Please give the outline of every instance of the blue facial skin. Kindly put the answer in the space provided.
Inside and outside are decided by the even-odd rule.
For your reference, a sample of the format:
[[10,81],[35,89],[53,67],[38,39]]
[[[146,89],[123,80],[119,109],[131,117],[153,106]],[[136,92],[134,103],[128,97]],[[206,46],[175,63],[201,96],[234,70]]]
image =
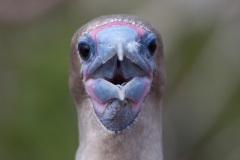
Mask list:
[[118,88],[114,86],[114,85],[110,83],[105,80],[97,79],[94,85],[95,86],[94,89],[95,94],[97,95],[100,102],[105,103],[110,100],[114,98],[118,98],[119,97],[118,94]]
[[[89,77],[95,79],[94,89],[93,91],[98,98],[99,101],[103,103],[107,103],[105,110],[101,113],[94,108],[96,115],[105,127],[109,130],[117,132],[121,131],[131,124],[137,116],[139,111],[137,112],[132,110],[132,102],[141,102],[138,100],[146,97],[143,97],[145,82],[140,77],[152,75],[155,70],[155,66],[152,59],[154,54],[148,49],[148,45],[153,41],[156,41],[156,37],[153,33],[146,31],[142,37],[132,28],[125,26],[114,26],[105,28],[98,32],[96,36],[96,42],[88,33],[79,39],[78,44],[79,45],[83,43],[89,45],[90,50],[88,59],[81,59],[82,63],[82,69],[81,71],[85,77],[83,81],[87,81]],[[124,89],[125,99],[120,101],[119,94],[117,85],[121,85]],[[108,79],[117,79],[122,76],[123,82],[112,82]]]
[[98,99],[101,103],[105,103],[110,100],[113,99],[120,99],[119,92],[119,90],[124,93],[124,97],[126,100],[126,98],[132,101],[133,102],[137,103],[140,99],[144,93],[144,82],[141,78],[137,77],[136,77],[130,81],[130,82],[123,86],[116,86],[111,83],[108,82],[108,81],[101,79],[97,79],[93,85],[94,85],[94,89],[93,90]]
[[[154,64],[152,60],[152,55],[147,48],[149,43],[153,40],[156,39],[155,35],[150,32],[146,32],[141,38],[138,34],[134,29],[124,26],[111,26],[113,27],[106,28],[102,30],[97,33],[97,42],[94,41],[88,34],[80,38],[78,44],[84,43],[90,45],[90,55],[88,60],[82,60],[82,72],[87,72],[88,76],[92,74],[103,64],[104,68],[100,74],[104,75],[109,78],[112,78],[113,74],[115,70],[114,66],[116,66],[116,60],[110,58],[118,55],[119,49],[121,49],[124,54],[123,61],[121,64],[122,68],[122,72],[125,78],[127,78],[134,75],[134,73],[140,73],[142,69],[146,72],[153,71],[155,70]],[[132,43],[136,43],[135,47],[128,47]],[[132,67],[133,64],[137,65],[139,67]]]
[[126,85],[125,94],[125,96],[129,99],[134,102],[138,102],[142,95],[144,91],[144,87],[143,83],[144,83],[141,78],[137,77],[135,78]]
[[111,57],[117,53],[119,48],[118,49],[118,45],[122,45],[121,48],[124,53],[128,53],[127,44],[131,42],[136,42],[139,40],[138,35],[138,33],[133,29],[128,27],[122,26],[115,26],[101,30],[97,35],[97,38],[99,43],[98,50],[99,55],[102,57],[104,62],[110,57]]

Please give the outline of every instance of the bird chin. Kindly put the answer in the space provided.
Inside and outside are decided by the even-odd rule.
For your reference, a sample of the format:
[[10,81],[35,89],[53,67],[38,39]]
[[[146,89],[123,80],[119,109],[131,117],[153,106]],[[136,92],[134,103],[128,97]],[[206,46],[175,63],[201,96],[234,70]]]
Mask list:
[[107,107],[105,109],[102,113],[97,111],[95,107],[94,108],[96,114],[101,123],[110,131],[119,132],[123,130],[133,123],[139,112],[136,112],[132,110],[132,106],[130,101],[126,100],[120,101],[122,100],[117,99],[113,99],[107,103]]
[[89,79],[84,82],[86,90],[91,99],[96,115],[100,121],[107,129],[111,131],[118,132],[123,130],[133,123],[141,109],[141,107],[150,89],[152,81],[152,77],[144,76],[139,77],[134,77],[128,82],[121,85],[116,85],[102,78],[93,79]]

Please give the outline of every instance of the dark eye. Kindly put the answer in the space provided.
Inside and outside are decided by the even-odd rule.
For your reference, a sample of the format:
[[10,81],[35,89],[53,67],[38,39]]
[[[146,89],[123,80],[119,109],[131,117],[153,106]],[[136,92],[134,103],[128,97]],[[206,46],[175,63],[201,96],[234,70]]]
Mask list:
[[78,50],[80,55],[83,60],[88,60],[90,57],[90,46],[84,43],[80,43],[78,46]]
[[153,56],[155,52],[157,47],[156,42],[156,40],[153,40],[149,43],[148,48],[151,55],[152,56]]

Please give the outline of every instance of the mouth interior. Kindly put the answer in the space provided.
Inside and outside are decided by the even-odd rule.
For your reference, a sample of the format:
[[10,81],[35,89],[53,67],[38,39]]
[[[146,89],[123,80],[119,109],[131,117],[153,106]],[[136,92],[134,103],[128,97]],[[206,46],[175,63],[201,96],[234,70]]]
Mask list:
[[116,69],[115,73],[112,78],[110,78],[104,77],[104,79],[111,83],[115,85],[124,85],[133,79],[133,77],[125,78],[122,73],[121,68],[121,63],[118,59],[117,62]]
[[116,72],[112,78],[110,78],[104,77],[104,79],[111,83],[115,85],[124,85],[133,79],[133,77],[125,78],[124,77],[122,74],[122,73],[117,72],[117,74]]

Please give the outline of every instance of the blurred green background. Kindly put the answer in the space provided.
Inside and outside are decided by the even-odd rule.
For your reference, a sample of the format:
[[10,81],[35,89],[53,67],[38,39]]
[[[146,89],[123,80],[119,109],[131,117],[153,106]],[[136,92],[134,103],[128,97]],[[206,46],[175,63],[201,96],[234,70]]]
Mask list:
[[165,160],[240,160],[240,154],[240,19],[240,0],[151,0],[147,1],[139,0],[125,0],[117,1],[103,0],[99,1],[87,0],[74,0],[70,1],[64,0],[0,0],[0,160],[27,160],[31,159],[38,160],[68,160],[73,159],[78,145],[77,115],[68,88],[69,49],[71,37],[78,28],[90,20],[101,15],[116,13],[123,13],[134,14],[146,19],[159,29],[164,40],[165,60],[167,72],[167,83],[163,114],[164,126],[164,148]]

